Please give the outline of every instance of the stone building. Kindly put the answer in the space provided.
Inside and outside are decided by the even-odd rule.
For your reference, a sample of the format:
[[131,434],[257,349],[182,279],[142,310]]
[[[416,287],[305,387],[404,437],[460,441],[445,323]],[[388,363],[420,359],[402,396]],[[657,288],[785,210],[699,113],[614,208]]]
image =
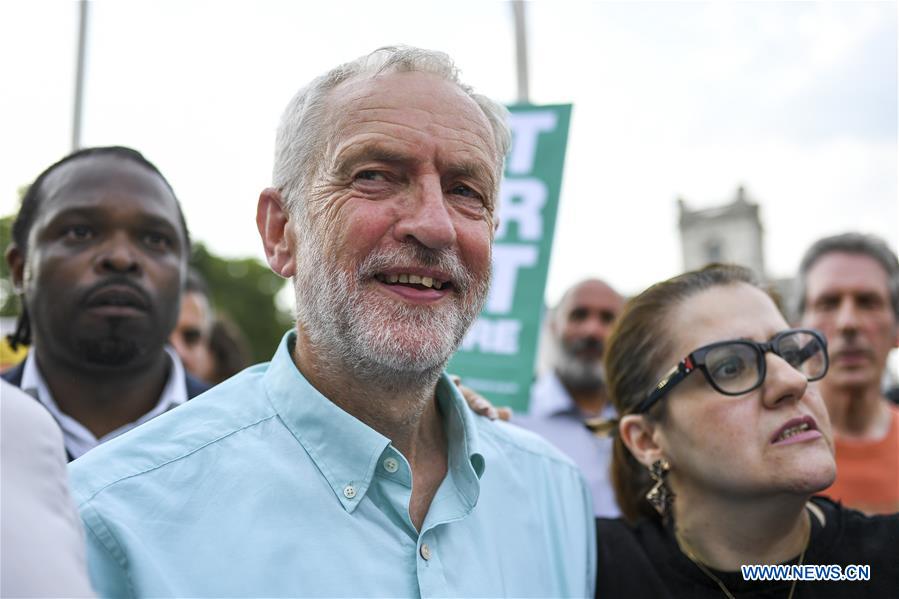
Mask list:
[[694,270],[713,262],[723,262],[734,263],[749,267],[761,278],[765,277],[763,246],[763,228],[760,217],[758,204],[748,201],[744,187],[738,187],[734,201],[724,205],[696,210],[690,209],[682,198],[678,199],[679,213],[679,224],[684,270]]
[[713,262],[723,262],[739,264],[751,268],[761,280],[771,287],[780,298],[782,309],[789,320],[796,319],[794,278],[770,279],[765,269],[763,241],[764,229],[761,219],[759,205],[748,198],[744,187],[739,186],[732,202],[723,205],[697,210],[690,209],[682,198],[678,198],[679,216],[679,226],[684,270],[694,270]]

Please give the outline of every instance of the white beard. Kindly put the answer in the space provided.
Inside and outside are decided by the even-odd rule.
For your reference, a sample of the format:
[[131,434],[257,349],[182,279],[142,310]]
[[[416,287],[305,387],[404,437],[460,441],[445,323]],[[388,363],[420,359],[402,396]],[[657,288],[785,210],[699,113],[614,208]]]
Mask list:
[[[489,286],[489,270],[481,281],[475,281],[456,254],[447,250],[432,250],[410,243],[394,249],[374,252],[348,273],[333,257],[324,255],[324,243],[310,238],[308,243],[301,239],[298,260],[298,273],[294,280],[298,320],[313,346],[355,373],[361,379],[395,386],[405,380],[419,382],[437,376],[458,346],[468,328],[483,306]],[[437,306],[413,306],[391,299],[370,287],[378,284],[373,275],[396,265],[436,268],[450,274],[453,285],[453,302]]]
[[583,359],[575,353],[567,351],[561,339],[554,339],[551,355],[552,367],[561,382],[570,388],[589,391],[599,389],[605,385],[605,371],[601,361]]

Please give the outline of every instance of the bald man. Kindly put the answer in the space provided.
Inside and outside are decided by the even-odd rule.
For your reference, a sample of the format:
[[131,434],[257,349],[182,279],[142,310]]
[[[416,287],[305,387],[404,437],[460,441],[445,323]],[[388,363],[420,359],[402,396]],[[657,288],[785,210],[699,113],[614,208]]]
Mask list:
[[549,316],[550,361],[551,369],[540,377],[534,385],[527,415],[513,415],[513,422],[540,434],[572,458],[581,469],[591,488],[595,513],[599,517],[616,517],[620,514],[608,476],[612,445],[610,438],[597,438],[584,425],[585,419],[597,417],[614,418],[615,413],[606,395],[602,360],[606,341],[614,321],[623,307],[624,301],[621,295],[601,280],[589,279],[575,285],[569,289]]

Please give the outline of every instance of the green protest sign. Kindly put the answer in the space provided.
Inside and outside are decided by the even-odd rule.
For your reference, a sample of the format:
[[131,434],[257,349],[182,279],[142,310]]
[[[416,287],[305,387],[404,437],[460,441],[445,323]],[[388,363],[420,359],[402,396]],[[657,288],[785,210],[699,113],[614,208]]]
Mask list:
[[506,161],[505,173],[500,192],[500,223],[493,250],[493,274],[490,292],[484,310],[471,327],[447,369],[460,376],[465,384],[497,404],[520,410],[526,409],[533,379],[542,308],[556,219],[571,110],[571,105],[509,106],[512,146]]

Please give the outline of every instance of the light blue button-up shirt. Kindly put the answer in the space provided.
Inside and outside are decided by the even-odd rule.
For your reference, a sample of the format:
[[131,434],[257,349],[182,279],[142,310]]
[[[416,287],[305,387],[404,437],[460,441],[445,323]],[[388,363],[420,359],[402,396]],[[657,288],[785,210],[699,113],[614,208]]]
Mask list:
[[386,438],[331,403],[308,383],[291,360],[293,334],[288,334],[270,363],[257,365],[182,406],[94,450],[70,465],[74,492],[87,532],[90,575],[97,590],[103,596],[541,596],[593,596],[596,572],[595,531],[590,495],[577,468],[555,449],[528,431],[473,415],[447,376],[441,378],[436,392],[448,438],[448,472],[431,503],[420,534],[410,521],[411,470],[404,456]]
[[[513,414],[512,422],[544,437],[568,456],[580,467],[591,490],[596,517],[614,518],[621,515],[610,478],[613,445],[611,437],[598,437],[588,430],[584,423],[584,417],[555,373],[551,371],[541,376],[533,386],[527,414]],[[607,403],[601,415],[605,419],[614,418],[617,414],[611,403]]]

